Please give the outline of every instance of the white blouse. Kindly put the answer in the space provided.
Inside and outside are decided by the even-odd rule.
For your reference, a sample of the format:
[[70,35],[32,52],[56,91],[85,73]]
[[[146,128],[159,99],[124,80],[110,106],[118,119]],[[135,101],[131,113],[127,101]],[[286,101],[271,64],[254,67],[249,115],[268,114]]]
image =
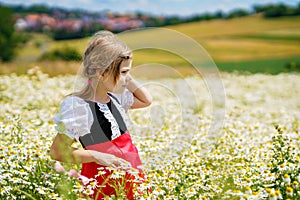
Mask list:
[[123,93],[119,94],[112,94],[118,99],[120,104],[126,112],[130,109],[133,104],[134,100],[134,95],[127,89],[125,89]]
[[[71,138],[78,140],[80,136],[90,133],[91,127],[94,121],[92,112],[88,103],[84,100],[79,97],[73,96],[69,96],[61,103],[60,110],[54,117],[54,121],[56,125],[55,128],[58,132],[58,133],[65,134]],[[106,104],[97,103],[99,107],[101,112],[103,112],[105,117],[111,124],[112,135],[112,139],[114,139],[121,135],[118,125],[113,115]],[[126,89],[122,94],[113,94],[118,100],[120,104],[121,109],[124,109],[125,113],[131,107],[134,101],[134,96],[130,91]],[[115,102],[115,101],[111,96],[111,100]]]

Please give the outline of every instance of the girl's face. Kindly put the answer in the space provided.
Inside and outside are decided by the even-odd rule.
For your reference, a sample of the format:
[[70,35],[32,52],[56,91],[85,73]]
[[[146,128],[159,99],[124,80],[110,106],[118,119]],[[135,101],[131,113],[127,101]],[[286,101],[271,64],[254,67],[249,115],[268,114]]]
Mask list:
[[108,73],[107,73],[104,75],[103,76],[104,79],[103,83],[109,92],[117,93],[121,93],[125,90],[127,83],[127,79],[129,72],[131,68],[132,63],[132,59],[128,59],[123,61],[120,66],[120,73],[119,80],[118,78],[116,84],[114,84],[113,77],[113,76]]

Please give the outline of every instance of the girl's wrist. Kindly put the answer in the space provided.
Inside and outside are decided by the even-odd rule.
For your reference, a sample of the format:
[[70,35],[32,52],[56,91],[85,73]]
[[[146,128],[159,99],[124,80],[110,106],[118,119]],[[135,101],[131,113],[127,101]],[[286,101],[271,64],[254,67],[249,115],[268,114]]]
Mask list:
[[89,151],[87,152],[91,155],[90,156],[91,161],[89,162],[97,162],[95,163],[99,162],[100,156],[99,158],[99,153],[101,153],[93,150],[87,150],[85,151]]
[[134,93],[134,91],[138,88],[138,84],[137,81],[130,76],[129,76],[127,80],[127,84],[126,87],[130,92]]

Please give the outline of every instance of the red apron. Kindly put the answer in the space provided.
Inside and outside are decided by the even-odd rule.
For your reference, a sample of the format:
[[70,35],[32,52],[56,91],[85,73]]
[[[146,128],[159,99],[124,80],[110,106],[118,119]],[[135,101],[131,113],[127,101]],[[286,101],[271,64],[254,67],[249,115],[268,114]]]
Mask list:
[[[101,152],[106,153],[112,154],[127,161],[131,163],[132,167],[138,169],[138,175],[126,172],[125,177],[125,183],[123,178],[115,179],[110,177],[113,172],[105,168],[105,166],[100,165],[94,162],[90,163],[83,163],[82,166],[81,175],[82,175],[88,178],[95,178],[100,186],[94,188],[94,194],[89,196],[98,200],[102,199],[106,196],[117,195],[116,189],[122,193],[125,193],[128,199],[134,199],[134,189],[141,181],[144,177],[142,170],[137,167],[142,165],[141,161],[139,157],[137,148],[133,145],[130,134],[127,130],[126,132],[112,141],[105,142],[98,144],[88,146],[84,149],[89,150],[93,150]],[[98,175],[99,168],[102,167],[101,171],[106,173],[102,175]],[[135,178],[138,176],[138,179]]]

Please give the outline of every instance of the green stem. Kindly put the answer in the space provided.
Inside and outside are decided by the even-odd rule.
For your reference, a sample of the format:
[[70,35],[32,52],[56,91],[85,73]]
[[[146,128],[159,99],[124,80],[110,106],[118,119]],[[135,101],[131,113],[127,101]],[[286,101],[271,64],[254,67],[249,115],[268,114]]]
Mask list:
[[22,193],[28,197],[29,198],[33,200],[37,200],[37,199],[33,197],[28,193],[17,188],[16,189],[16,190]]

